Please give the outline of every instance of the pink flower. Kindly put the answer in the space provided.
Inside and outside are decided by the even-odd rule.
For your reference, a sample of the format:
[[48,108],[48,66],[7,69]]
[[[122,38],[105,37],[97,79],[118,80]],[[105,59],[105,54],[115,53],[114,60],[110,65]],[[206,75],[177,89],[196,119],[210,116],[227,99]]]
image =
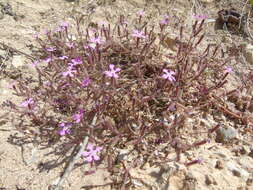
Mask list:
[[137,15],[142,16],[146,15],[145,14],[144,10],[141,10],[137,12]]
[[90,82],[91,84],[91,80],[88,76],[86,79],[85,77],[83,81],[82,82],[82,87],[86,87],[89,86]]
[[93,144],[89,143],[87,146],[87,151],[83,152],[82,155],[83,156],[85,157],[86,161],[90,163],[91,162],[100,160],[100,157],[96,154],[102,150],[102,147],[97,147],[95,148]]
[[28,107],[33,104],[34,104],[34,102],[33,98],[30,98],[28,99],[20,104],[22,105],[20,106],[24,107]]
[[61,32],[63,29],[64,28],[58,27],[53,31],[56,32]]
[[104,41],[99,37],[95,37],[97,38],[91,38],[90,41],[91,43],[98,44],[102,44]]
[[193,15],[193,18],[197,20],[201,20],[209,18],[207,17],[209,16],[202,14],[204,15]]
[[35,33],[34,33],[32,37],[35,39],[38,39],[39,37],[39,33],[37,32]]
[[114,78],[118,78],[118,76],[117,72],[121,71],[121,69],[119,68],[115,68],[117,69],[113,68],[116,66],[112,64],[109,65],[110,70],[108,71],[103,72],[109,77]]
[[46,86],[51,86],[51,82],[50,81],[46,81],[42,83]]
[[142,38],[146,38],[146,36],[145,36],[143,31],[135,30],[134,30],[132,35],[133,37]]
[[56,50],[56,48],[54,47],[49,47],[45,49],[49,52],[52,52]]
[[79,113],[73,115],[73,119],[74,119],[76,123],[80,123],[82,119],[84,114],[84,110],[82,108],[81,110],[80,108]]
[[62,136],[63,136],[67,134],[70,134],[71,130],[70,132],[70,129],[72,125],[69,123],[65,125],[66,124],[62,122],[61,124],[60,122],[60,127],[61,129],[57,132]]
[[225,73],[232,73],[233,71],[232,67],[228,66],[225,66],[225,71],[224,69]]
[[84,46],[85,49],[89,49],[90,48],[94,50],[96,48],[96,44],[92,43],[89,44]]
[[160,21],[160,24],[163,25],[167,25],[169,22],[169,16],[167,15],[165,15],[163,20]]
[[67,71],[62,73],[62,75],[66,77],[69,76],[70,77],[74,77],[74,73],[76,73],[76,70],[71,67],[69,67]]
[[164,75],[163,73],[162,78],[166,79],[172,82],[177,80],[175,78],[173,75],[175,75],[175,72],[173,71],[168,71],[167,69],[163,69]]
[[35,67],[40,63],[37,59],[36,61],[35,61],[31,64],[34,68]]
[[100,21],[99,23],[101,26],[109,24],[105,21]]
[[49,57],[43,60],[47,63],[49,63],[53,60],[51,59],[53,58]]
[[65,29],[69,27],[71,25],[67,22],[65,21],[61,23],[60,26],[61,28],[65,28]]
[[50,30],[46,29],[45,28],[44,33],[45,35],[49,35],[50,34]]

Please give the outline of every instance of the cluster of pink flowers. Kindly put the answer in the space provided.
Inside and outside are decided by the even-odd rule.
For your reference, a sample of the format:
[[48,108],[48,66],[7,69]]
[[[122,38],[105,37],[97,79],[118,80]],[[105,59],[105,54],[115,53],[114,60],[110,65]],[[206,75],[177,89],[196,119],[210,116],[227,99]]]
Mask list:
[[64,122],[60,123],[60,128],[62,128],[58,131],[59,135],[63,136],[67,134],[70,134],[71,133],[70,129],[72,126],[72,124],[70,123],[62,123]]
[[[70,63],[68,65],[68,70],[62,73],[63,76],[68,77],[66,76],[73,77],[75,76],[73,75],[77,72],[75,67],[78,65],[83,63],[81,57],[77,57],[73,59],[72,59]],[[67,56],[63,56],[59,59],[68,59],[68,58]]]

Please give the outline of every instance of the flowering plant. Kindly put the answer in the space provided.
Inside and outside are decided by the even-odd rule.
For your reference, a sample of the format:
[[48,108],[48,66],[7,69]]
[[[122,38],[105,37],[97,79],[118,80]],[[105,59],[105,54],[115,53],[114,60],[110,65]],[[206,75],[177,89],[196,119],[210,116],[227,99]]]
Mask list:
[[[197,48],[204,38],[202,32],[204,20],[196,21],[193,27],[192,34],[189,39],[184,39],[182,26],[176,45],[177,49],[174,57],[164,52],[163,42],[169,34],[165,31],[169,24],[168,14],[157,26],[159,31],[155,33],[153,27],[135,28],[130,28],[125,18],[121,16],[114,30],[110,24],[104,23],[97,28],[87,27],[85,31],[80,31],[80,21],[76,22],[77,33],[74,39],[69,37],[69,23],[64,22],[54,31],[47,30],[45,37],[37,35],[36,39],[41,50],[32,64],[38,75],[34,80],[33,84],[28,86],[28,79],[23,78],[12,87],[16,95],[20,96],[26,100],[17,106],[11,101],[5,102],[4,106],[16,113],[20,122],[16,127],[25,134],[25,139],[33,139],[36,135],[36,140],[43,146],[52,146],[56,144],[62,149],[64,155],[74,147],[78,147],[85,137],[89,137],[88,144],[81,154],[87,162],[107,161],[109,171],[113,173],[113,167],[118,160],[116,148],[133,147],[135,152],[142,152],[135,160],[144,160],[148,158],[155,161],[167,160],[166,156],[159,147],[159,144],[166,143],[168,147],[175,149],[178,154],[192,147],[204,144],[207,140],[192,144],[184,148],[176,146],[185,132],[181,129],[186,128],[187,116],[202,113],[207,109],[220,106],[216,99],[218,90],[227,83],[226,77],[233,71],[230,67],[226,67],[227,60],[220,58],[217,53],[218,47],[212,50],[209,45],[202,53]],[[143,11],[138,12],[140,26],[145,15]],[[125,169],[120,174],[125,181],[127,179]],[[120,162],[122,167],[126,169],[125,165]],[[177,160],[181,160],[178,155]]]

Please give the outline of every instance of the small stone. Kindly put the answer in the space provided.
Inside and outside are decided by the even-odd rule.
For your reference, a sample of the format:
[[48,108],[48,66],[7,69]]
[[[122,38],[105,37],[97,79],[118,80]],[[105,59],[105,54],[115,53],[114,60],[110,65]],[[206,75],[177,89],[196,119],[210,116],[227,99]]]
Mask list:
[[247,185],[249,186],[253,184],[253,178],[248,178],[246,182]]
[[219,169],[223,169],[224,167],[224,163],[222,161],[218,160],[216,162],[215,168]]
[[129,159],[128,158],[128,155],[130,151],[126,149],[121,149],[120,148],[119,153],[117,156],[117,161],[119,162],[125,160]]
[[240,150],[240,153],[244,155],[245,154],[249,154],[251,152],[250,147],[245,145],[246,146],[242,146]]
[[239,168],[232,162],[228,162],[227,165],[227,167],[235,176],[240,177],[246,180],[249,178],[249,173],[245,170],[241,168]]
[[241,177],[241,172],[240,174],[239,170],[232,170],[232,172],[234,176]]
[[242,166],[241,167],[248,170],[253,170],[253,159],[247,156],[241,156],[239,160],[238,159],[238,163]]
[[232,127],[228,127],[226,128],[219,128],[216,132],[216,137],[215,141],[219,143],[224,143],[229,141],[233,139],[238,137],[238,133],[236,129]]
[[253,150],[251,150],[251,152],[247,155],[252,158],[253,158]]
[[209,175],[205,175],[205,182],[207,185],[211,185],[212,184],[217,185],[217,183],[213,176]]

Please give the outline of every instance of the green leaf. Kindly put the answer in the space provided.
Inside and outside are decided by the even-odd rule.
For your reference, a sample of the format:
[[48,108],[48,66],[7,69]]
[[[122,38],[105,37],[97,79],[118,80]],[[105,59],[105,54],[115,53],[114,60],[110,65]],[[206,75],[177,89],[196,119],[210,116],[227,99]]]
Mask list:
[[253,5],[253,0],[250,0],[250,4]]

